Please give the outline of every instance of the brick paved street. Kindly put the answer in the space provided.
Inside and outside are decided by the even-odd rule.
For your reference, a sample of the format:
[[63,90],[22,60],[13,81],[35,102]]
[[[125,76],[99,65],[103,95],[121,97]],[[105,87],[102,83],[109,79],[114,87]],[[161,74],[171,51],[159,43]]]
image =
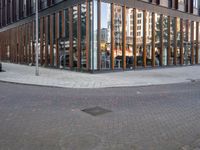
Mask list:
[[[3,83],[0,82],[0,150],[198,150],[200,146],[200,82],[195,82],[167,85],[140,87],[118,88],[86,89],[72,89],[52,88]],[[101,115],[93,116],[80,110],[95,107],[97,106],[112,111]]]

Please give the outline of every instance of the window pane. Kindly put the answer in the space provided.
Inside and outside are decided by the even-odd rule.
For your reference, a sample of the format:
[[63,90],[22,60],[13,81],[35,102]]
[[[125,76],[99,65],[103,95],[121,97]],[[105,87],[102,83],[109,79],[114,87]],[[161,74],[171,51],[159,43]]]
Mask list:
[[176,35],[177,39],[177,59],[176,57],[177,64],[180,64],[180,18],[177,18],[177,28],[176,26],[177,30],[177,37]]
[[108,68],[109,70],[111,67],[110,59],[111,57],[111,17],[110,19],[111,13],[111,5],[107,3],[103,3],[102,1],[101,6],[101,68],[104,69]]
[[157,14],[156,12],[155,16],[155,20],[156,24],[155,27],[156,33],[155,38],[156,36],[155,41],[155,65],[159,66],[160,64],[160,57],[161,57],[163,56],[160,56],[161,48],[161,43],[160,39],[161,35],[161,19],[160,14]]
[[163,50],[163,65],[167,65],[167,58],[168,44],[168,35],[169,37],[168,32],[168,16],[165,16],[164,14],[163,19],[163,34],[164,38],[163,36],[164,42],[163,40],[164,45]]
[[146,48],[147,52],[147,56],[146,60],[147,66],[151,66],[152,64],[152,14],[151,12],[147,12],[146,19],[146,36],[147,46]]
[[143,19],[143,11],[139,10],[135,11],[137,12],[137,32],[136,30],[137,38],[137,42],[136,40],[137,46],[137,50],[136,54],[137,58],[137,66],[142,66],[143,64],[143,26],[144,28]]
[[172,37],[170,37],[171,41],[171,55],[170,62],[171,60],[171,65],[174,64],[174,38],[175,24],[175,20],[172,16],[170,24],[171,25],[171,29],[170,34],[171,32],[170,36]]
[[78,20],[77,15],[78,15],[77,10],[77,6],[74,6],[73,9],[73,58],[72,56],[73,60],[73,67],[77,67],[77,62],[78,58],[76,57],[78,57],[77,46],[77,18]]
[[85,3],[81,5],[81,66],[82,68],[86,68],[86,3]]
[[133,31],[134,33],[133,28],[133,9],[131,8],[127,8],[126,11],[127,11],[126,14],[127,15],[126,18],[126,31],[125,29],[126,33],[126,67],[132,69],[133,63]]
[[122,26],[123,28],[122,21],[122,7],[118,5],[115,5],[114,8],[114,37],[115,35],[114,40],[115,43],[114,44],[115,49],[114,47],[114,56],[115,64],[115,68],[119,68],[118,69],[122,68]]

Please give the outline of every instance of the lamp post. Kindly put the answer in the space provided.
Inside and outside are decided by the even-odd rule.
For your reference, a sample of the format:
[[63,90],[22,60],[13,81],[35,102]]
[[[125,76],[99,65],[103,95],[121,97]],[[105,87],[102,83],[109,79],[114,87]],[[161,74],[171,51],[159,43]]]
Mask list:
[[39,76],[39,71],[38,56],[39,52],[38,45],[38,0],[36,0],[36,11],[35,15],[36,25],[36,55],[35,59],[36,65],[35,75],[38,76]]

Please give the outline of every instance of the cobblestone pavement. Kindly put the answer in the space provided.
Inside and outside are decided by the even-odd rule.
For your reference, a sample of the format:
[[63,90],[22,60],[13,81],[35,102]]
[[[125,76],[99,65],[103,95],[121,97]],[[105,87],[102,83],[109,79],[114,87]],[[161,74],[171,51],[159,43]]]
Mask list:
[[[44,87],[25,85],[5,83],[0,82],[0,150],[200,150],[200,82],[194,82],[177,84],[153,86],[118,88],[84,89],[78,89],[56,88]],[[112,111],[101,115],[93,116],[82,111],[88,108],[92,108],[97,106]]]
[[3,69],[7,72],[0,72],[0,81],[20,83],[35,85],[51,86],[55,87],[76,88],[93,88],[116,87],[139,86],[167,84],[175,83],[190,82],[190,80],[200,80],[200,66],[192,66],[171,68],[143,70],[108,73],[94,74],[75,72],[57,69],[40,68],[40,76],[38,77],[35,76],[35,67],[7,63],[3,63]]

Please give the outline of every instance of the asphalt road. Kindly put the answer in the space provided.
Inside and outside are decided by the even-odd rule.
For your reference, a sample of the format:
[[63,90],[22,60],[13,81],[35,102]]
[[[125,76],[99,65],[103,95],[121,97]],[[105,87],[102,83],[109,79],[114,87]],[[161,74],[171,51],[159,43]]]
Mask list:
[[[118,88],[90,89],[68,89],[32,86],[6,83],[0,82],[0,150],[196,150],[200,149],[200,82],[187,83],[183,84],[163,85],[159,86]],[[95,115],[91,115],[82,111],[88,108],[95,108],[97,106],[107,110],[104,114],[97,109],[92,109]]]

